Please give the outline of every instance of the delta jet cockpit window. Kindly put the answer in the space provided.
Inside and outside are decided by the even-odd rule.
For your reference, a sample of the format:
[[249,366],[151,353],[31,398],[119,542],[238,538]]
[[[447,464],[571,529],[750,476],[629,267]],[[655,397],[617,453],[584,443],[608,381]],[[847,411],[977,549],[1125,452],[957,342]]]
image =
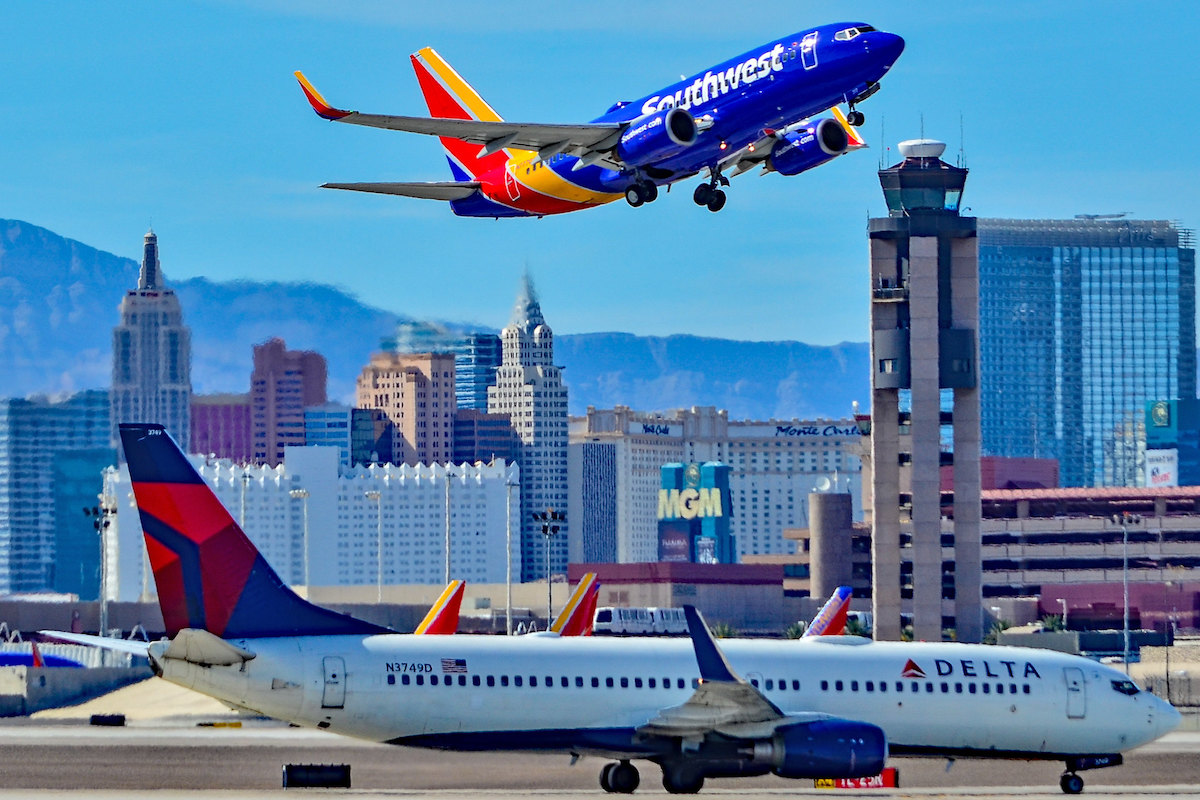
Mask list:
[[1130,680],[1126,679],[1124,680],[1112,680],[1112,686],[1115,691],[1131,696],[1138,694],[1140,690],[1135,683]]

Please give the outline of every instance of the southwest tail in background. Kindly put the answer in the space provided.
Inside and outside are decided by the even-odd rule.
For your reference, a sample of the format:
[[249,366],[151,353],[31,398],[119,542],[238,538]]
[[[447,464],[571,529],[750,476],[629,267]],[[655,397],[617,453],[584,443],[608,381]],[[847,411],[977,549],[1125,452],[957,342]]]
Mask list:
[[[427,47],[409,56],[431,117],[498,122],[503,120],[488,103],[432,48]],[[456,182],[474,180],[488,170],[503,166],[509,158],[507,151],[502,149],[489,153],[486,148],[444,135],[440,140],[445,150]]]
[[802,638],[826,635],[843,635],[846,627],[850,602],[852,595],[852,589],[848,586],[839,586],[813,619],[811,623],[804,633]]
[[452,580],[432,606],[425,617],[414,630],[414,634],[447,635],[456,633],[458,625],[462,600],[465,592],[465,581],[459,580]]
[[599,590],[596,573],[589,572],[584,575],[566,605],[552,624],[550,630],[563,636],[588,636],[592,635]]
[[294,594],[272,569],[160,424],[121,424],[120,434],[156,583],[166,631],[172,637],[185,628],[201,629],[224,638],[387,633],[388,629],[316,606]]

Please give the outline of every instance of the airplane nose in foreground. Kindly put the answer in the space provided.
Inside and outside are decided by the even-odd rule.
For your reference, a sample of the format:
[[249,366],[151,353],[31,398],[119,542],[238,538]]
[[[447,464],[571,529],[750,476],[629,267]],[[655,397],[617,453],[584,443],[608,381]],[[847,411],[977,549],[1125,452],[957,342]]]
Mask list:
[[905,46],[904,40],[900,35],[884,32],[878,32],[878,39],[871,43],[872,51],[877,52],[882,56],[882,61],[889,66],[893,65],[902,53]]
[[1181,713],[1172,705],[1166,701],[1156,697],[1158,707],[1154,710],[1155,725],[1157,736],[1161,737],[1174,730],[1178,727],[1181,721]]

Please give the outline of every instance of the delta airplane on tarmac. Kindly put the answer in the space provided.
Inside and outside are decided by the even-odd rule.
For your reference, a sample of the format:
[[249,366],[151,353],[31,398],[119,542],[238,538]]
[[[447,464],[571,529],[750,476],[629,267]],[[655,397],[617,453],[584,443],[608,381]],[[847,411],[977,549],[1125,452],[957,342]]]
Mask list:
[[632,793],[640,783],[636,759],[657,764],[668,792],[695,793],[707,778],[774,774],[787,778],[860,777],[878,774],[890,755],[965,756],[1064,761],[1063,791],[1081,792],[1080,770],[1120,764],[1122,752],[1154,740],[1176,727],[1181,717],[1171,705],[1137,687],[1123,673],[1086,659],[1045,650],[948,643],[873,642],[859,637],[818,636],[800,640],[715,640],[695,609],[686,606],[690,638],[406,636],[314,605],[288,590],[160,425],[122,424],[120,433],[170,640],[148,644],[56,633],[61,638],[130,650],[141,648],[159,677],[277,719],[379,742],[456,750],[539,750],[610,758],[599,777],[606,792]]
[[[294,73],[316,113],[327,120],[439,136],[446,151],[454,181],[425,183],[332,183],[326,187],[448,201],[456,215],[480,217],[538,217],[594,207],[623,197],[634,207],[656,200],[659,187],[704,174],[692,197],[696,203],[717,212],[725,205],[729,177],[756,167],[793,176],[866,144],[853,129],[865,120],[856,105],[879,90],[879,82],[903,51],[904,39],[861,22],[824,25],[777,39],[632,102],[618,102],[589,124],[531,124],[504,121],[432,48],[424,48],[410,57],[432,118],[368,114],[332,108],[300,72]],[[850,111],[845,115],[835,106],[845,103]]]

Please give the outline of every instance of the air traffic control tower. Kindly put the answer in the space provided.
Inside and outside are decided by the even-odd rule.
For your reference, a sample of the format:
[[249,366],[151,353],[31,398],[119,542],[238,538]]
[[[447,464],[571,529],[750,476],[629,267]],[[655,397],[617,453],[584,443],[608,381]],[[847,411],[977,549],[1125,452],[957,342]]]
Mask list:
[[[870,220],[872,361],[871,484],[874,637],[881,640],[900,640],[902,603],[910,591],[914,641],[941,641],[944,611],[952,613],[958,641],[979,642],[983,636],[980,529],[980,404],[978,382],[978,252],[975,218],[959,216],[959,205],[968,171],[943,162],[944,143],[922,139],[900,143],[903,162],[878,172],[890,216]],[[952,506],[947,507],[940,491],[940,466],[953,463],[954,491]],[[911,575],[902,570],[902,561],[911,563]]]

